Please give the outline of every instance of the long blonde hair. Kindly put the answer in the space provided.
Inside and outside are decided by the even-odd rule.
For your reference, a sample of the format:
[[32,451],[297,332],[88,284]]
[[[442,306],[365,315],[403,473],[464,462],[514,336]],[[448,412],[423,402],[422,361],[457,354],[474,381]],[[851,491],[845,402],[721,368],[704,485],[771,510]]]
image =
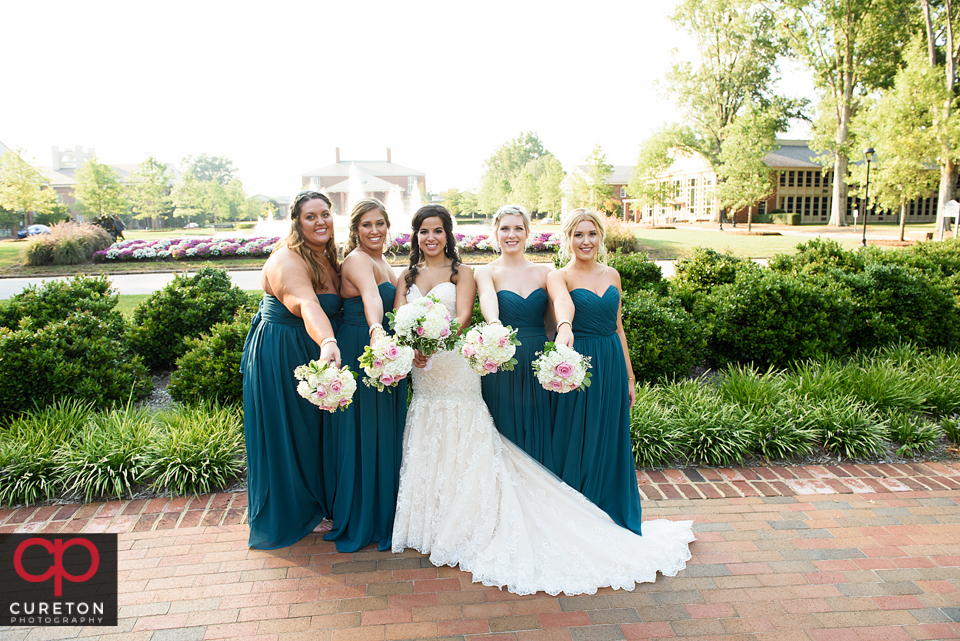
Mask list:
[[586,221],[591,222],[595,225],[599,238],[599,246],[597,250],[597,260],[605,265],[607,253],[606,242],[606,232],[602,216],[596,211],[583,208],[578,208],[569,213],[562,223],[560,251],[561,255],[570,260],[573,256],[572,246],[573,242],[573,235],[579,223]]
[[369,196],[358,201],[353,208],[350,218],[348,239],[344,249],[344,257],[359,246],[358,230],[361,218],[368,212],[378,209],[383,214],[388,230],[390,227],[390,221],[389,216],[383,203],[379,200]]
[[[291,226],[288,235],[276,245],[273,251],[277,251],[281,247],[285,246],[302,257],[310,268],[311,282],[315,290],[324,291],[327,287],[327,274],[318,253],[307,245],[301,226],[299,217],[305,203],[314,199],[322,199],[330,208],[332,204],[327,196],[319,192],[309,190],[298,193],[291,208]],[[336,274],[340,274],[340,268],[332,224],[330,230],[330,236],[322,253]]]

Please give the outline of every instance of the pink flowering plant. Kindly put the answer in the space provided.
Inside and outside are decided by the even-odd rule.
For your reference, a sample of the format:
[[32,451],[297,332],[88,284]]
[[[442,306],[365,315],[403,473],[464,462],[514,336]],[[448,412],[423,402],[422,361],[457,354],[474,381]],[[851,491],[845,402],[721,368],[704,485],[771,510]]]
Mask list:
[[590,386],[590,379],[591,375],[588,370],[592,367],[589,357],[584,357],[572,348],[547,341],[542,352],[538,352],[539,356],[532,365],[538,380],[546,390],[561,393],[565,393],[577,389],[581,391]]
[[518,361],[513,357],[520,342],[516,337],[517,331],[509,326],[505,326],[499,323],[490,324],[486,323],[481,323],[471,328],[462,339],[460,346],[460,353],[466,358],[472,369],[482,376],[502,370],[512,371]]
[[383,334],[372,346],[368,345],[364,347],[364,352],[359,359],[359,363],[366,375],[363,379],[363,383],[369,387],[376,387],[378,391],[393,388],[410,373],[413,365],[414,351],[412,347],[402,345],[389,335]]
[[435,295],[431,294],[407,303],[394,312],[387,314],[399,343],[419,351],[428,357],[441,350],[450,350],[456,346],[460,323],[456,317],[451,318],[445,306]]
[[356,373],[351,371],[347,365],[339,369],[328,363],[322,364],[315,360],[298,367],[293,372],[299,381],[297,390],[300,395],[321,409],[331,412],[348,407],[351,403],[356,389]]

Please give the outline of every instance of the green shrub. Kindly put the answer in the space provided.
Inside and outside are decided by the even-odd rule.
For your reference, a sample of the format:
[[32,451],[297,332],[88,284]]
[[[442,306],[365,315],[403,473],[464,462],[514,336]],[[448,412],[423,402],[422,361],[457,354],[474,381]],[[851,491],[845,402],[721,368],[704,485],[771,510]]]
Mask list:
[[239,308],[246,306],[255,310],[254,297],[248,295],[238,287],[232,285],[225,270],[205,267],[193,275],[177,275],[172,282],[159,291],[153,293],[136,307],[133,314],[133,325],[128,334],[128,340],[133,350],[142,356],[145,364],[151,369],[170,368],[187,350],[186,339],[198,337],[209,330],[213,325],[231,321]]
[[705,324],[686,311],[677,300],[660,296],[647,290],[640,290],[634,293],[624,295],[621,308],[622,320],[633,370],[638,382],[648,381],[687,375],[693,367],[700,364],[704,358],[709,330]]
[[109,247],[113,242],[109,234],[98,226],[85,223],[66,222],[52,226],[49,233],[31,236],[20,251],[21,262],[30,266],[53,265],[73,265],[90,261],[95,252]]
[[21,412],[29,399],[41,407],[59,399],[79,399],[98,409],[111,406],[130,398],[139,399],[149,394],[152,384],[139,357],[130,357],[119,340],[112,336],[115,326],[94,316],[90,311],[72,313],[65,320],[53,322],[38,329],[23,328],[14,330],[0,327],[0,418]]
[[144,456],[149,461],[145,476],[154,478],[154,486],[177,495],[206,493],[224,487],[229,480],[241,476],[245,468],[245,455],[242,413],[239,407],[226,407],[207,402],[192,408],[184,408],[160,414],[157,418],[160,429],[159,437],[151,443]]
[[614,216],[606,216],[604,221],[605,233],[605,244],[608,252],[616,252],[629,253],[636,250],[636,238],[631,229],[625,222]]
[[156,439],[156,432],[150,412],[145,409],[134,409],[129,404],[123,408],[96,415],[77,437],[65,444],[58,452],[56,459],[58,466],[57,470],[67,491],[83,495],[87,503],[94,498],[121,498],[126,495],[132,495],[134,487],[143,481],[147,465],[143,455],[148,445]]
[[0,432],[0,505],[11,506],[19,504],[31,504],[52,498],[61,486],[60,478],[55,457],[61,446],[72,439],[86,427],[93,414],[90,406],[75,399],[61,399],[45,407],[37,408],[15,420],[5,429]]
[[766,270],[746,270],[739,273],[735,283],[716,287],[704,301],[713,314],[710,357],[718,363],[753,363],[762,368],[772,365],[783,367],[800,360],[842,353],[845,348],[852,305],[847,291],[828,279],[792,275]]
[[710,248],[696,247],[690,257],[677,259],[675,266],[675,276],[673,280],[679,285],[692,285],[695,289],[708,291],[717,286],[735,282],[738,273],[745,271],[756,272],[761,268],[751,261],[739,258],[728,253],[722,254]]
[[867,264],[860,273],[833,272],[839,281],[850,289],[854,305],[854,313],[851,319],[852,328],[849,341],[852,349],[871,349],[901,340],[907,340],[925,347],[954,347],[960,344],[960,315],[952,292],[946,287],[936,282],[917,269],[873,262]]
[[67,281],[48,281],[40,285],[30,285],[9,300],[8,304],[0,308],[0,326],[14,330],[20,328],[37,330],[51,323],[65,320],[74,312],[88,312],[108,325],[110,337],[121,338],[126,324],[122,314],[115,309],[118,299],[105,273],[97,276],[78,275]]
[[607,265],[614,268],[620,273],[622,290],[625,294],[637,292],[641,290],[648,290],[664,296],[668,289],[667,281],[663,280],[661,268],[655,263],[649,260],[649,255],[645,253],[622,253],[618,251],[608,256]]
[[244,343],[250,327],[250,313],[239,313],[237,319],[229,323],[220,323],[212,327],[209,334],[187,340],[187,351],[176,363],[177,369],[171,374],[168,391],[174,400],[184,403],[195,403],[215,399],[227,404],[242,403],[242,379],[240,364]]
[[776,254],[768,263],[768,267],[775,271],[786,273],[796,273],[823,274],[836,269],[846,272],[860,272],[864,267],[864,253],[857,250],[852,251],[844,249],[838,242],[830,239],[814,238],[806,242],[797,245],[797,253],[793,255],[783,254]]

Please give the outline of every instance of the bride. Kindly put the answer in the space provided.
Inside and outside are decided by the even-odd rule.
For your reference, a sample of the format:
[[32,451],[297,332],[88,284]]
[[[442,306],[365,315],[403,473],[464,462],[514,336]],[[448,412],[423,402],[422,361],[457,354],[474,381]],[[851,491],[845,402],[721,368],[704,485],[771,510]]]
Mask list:
[[[636,582],[653,582],[658,571],[671,577],[684,568],[690,556],[688,545],[694,539],[691,521],[644,521],[642,537],[615,524],[606,513],[567,485],[497,431],[481,395],[480,378],[457,352],[450,351],[436,353],[424,367],[413,368],[413,397],[406,420],[392,549],[395,553],[410,547],[426,553],[434,565],[458,565],[484,585],[503,587],[514,593],[591,594],[601,587],[633,589]],[[395,307],[433,293],[464,326],[468,325],[477,289],[470,269],[460,264],[450,214],[440,205],[426,205],[413,218],[410,266],[399,278]]]

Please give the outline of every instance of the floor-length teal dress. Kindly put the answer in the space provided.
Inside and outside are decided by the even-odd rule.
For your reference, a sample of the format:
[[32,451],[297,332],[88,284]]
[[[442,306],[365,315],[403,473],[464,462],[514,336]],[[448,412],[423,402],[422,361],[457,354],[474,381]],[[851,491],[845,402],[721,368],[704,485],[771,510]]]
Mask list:
[[[249,546],[261,549],[276,549],[294,544],[312,531],[329,513],[321,467],[324,424],[332,416],[298,395],[294,368],[320,356],[320,347],[307,333],[302,319],[294,315],[274,296],[265,293],[245,342],[242,357],[244,424],[247,455],[248,520],[250,529]],[[335,294],[320,294],[317,299],[334,326],[341,304],[341,298]]]
[[[353,552],[374,543],[380,551],[390,550],[396,504],[402,449],[402,438],[407,408],[407,379],[379,393],[376,388],[366,386],[359,379],[354,401],[349,407],[333,416],[333,448],[325,454],[325,470],[335,469],[336,483],[331,506],[333,527],[323,538],[335,542],[339,552]],[[358,361],[369,341],[369,330],[361,296],[344,299],[342,324],[337,334],[342,362],[363,377],[364,373]],[[387,281],[378,286],[385,313],[392,310],[396,287]],[[388,320],[384,314],[382,324],[388,328]]]
[[517,363],[512,371],[501,371],[483,376],[481,380],[482,394],[500,434],[509,439],[550,470],[555,472],[552,447],[553,411],[551,405],[556,403],[558,395],[547,392],[538,381],[532,368],[532,363],[547,341],[544,324],[544,316],[548,299],[546,290],[541,288],[534,291],[525,298],[509,290],[498,291],[499,321],[515,329],[521,345],[517,346],[515,356]]
[[604,510],[617,524],[641,534],[641,506],[629,429],[629,404],[628,379],[622,346],[616,330],[619,305],[619,291],[612,285],[600,296],[591,290],[580,288],[569,291],[576,310],[573,320],[574,349],[584,356],[591,357],[591,386],[582,391],[574,391],[558,395],[553,435],[554,459],[558,476]]

